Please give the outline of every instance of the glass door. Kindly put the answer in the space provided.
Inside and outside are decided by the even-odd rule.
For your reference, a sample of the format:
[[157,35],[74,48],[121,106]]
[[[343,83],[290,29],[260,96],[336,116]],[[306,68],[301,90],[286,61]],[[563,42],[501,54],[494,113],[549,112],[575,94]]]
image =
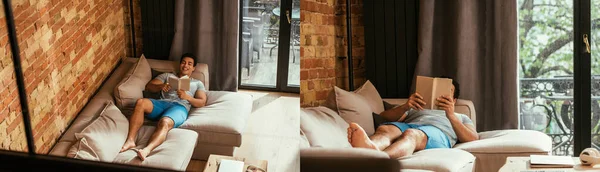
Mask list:
[[598,12],[600,4],[597,0],[581,0],[565,1],[543,0],[517,0],[518,5],[519,41],[520,119],[520,128],[542,131],[548,134],[552,139],[553,144],[552,151],[554,155],[577,156],[584,149],[590,147],[598,147],[600,143],[599,133],[600,107],[600,67],[598,63],[599,56],[592,52],[599,44],[593,40],[593,36],[600,34],[599,25],[600,16]]
[[239,68],[240,88],[251,89],[274,91],[299,92],[299,4],[299,0],[241,0],[240,25],[240,59]]
[[573,1],[535,0],[517,0],[518,9],[519,53],[519,79],[520,129],[537,130],[546,133],[552,138],[553,146],[552,154],[572,156],[574,143],[574,129],[573,120],[575,99],[574,98],[574,48],[573,44],[574,32],[574,8]]
[[591,39],[600,36],[600,10],[600,0],[591,0],[590,21],[591,28],[590,35],[588,38],[590,44],[591,62],[591,98],[590,96],[591,102],[591,119],[589,124],[591,128],[590,132],[591,136],[591,147],[598,149],[600,149],[600,84],[600,53],[597,52],[600,45],[599,39]]

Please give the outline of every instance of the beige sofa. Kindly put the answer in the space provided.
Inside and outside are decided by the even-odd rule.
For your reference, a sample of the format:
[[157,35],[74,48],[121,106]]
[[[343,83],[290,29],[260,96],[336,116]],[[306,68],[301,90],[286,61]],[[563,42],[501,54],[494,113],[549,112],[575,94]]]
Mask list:
[[[241,136],[252,107],[252,100],[250,95],[232,92],[218,91],[207,91],[207,105],[201,108],[192,108],[187,120],[178,128],[172,129],[168,134],[164,143],[151,152],[145,161],[140,161],[132,150],[121,153],[111,162],[155,167],[182,171],[186,169],[190,159],[207,160],[209,154],[233,155],[235,148],[241,145]],[[115,102],[113,91],[116,86],[137,61],[137,58],[125,58],[101,87],[96,95],[91,99],[52,149],[49,155],[66,156],[69,150],[76,141],[75,134],[80,132],[94,120],[98,117],[107,101]],[[148,121],[140,129],[136,142],[139,148],[145,145],[155,128],[153,122]],[[148,59],[148,63],[153,70],[166,71],[177,71],[174,62]],[[204,83],[207,90],[209,86],[208,66],[199,62],[193,75]]]
[[[532,154],[541,154],[546,155],[551,154],[551,141],[549,137],[543,133],[537,131],[517,130],[499,130],[479,133],[480,140],[466,143],[460,143],[456,145],[451,149],[432,149],[416,152],[412,155],[399,159],[403,171],[411,169],[416,170],[427,170],[439,172],[448,171],[475,171],[480,172],[497,171],[505,162],[506,157],[513,156],[528,156]],[[338,116],[337,112],[326,107],[302,108],[301,113],[301,152],[302,158],[313,157],[359,157],[390,158],[387,154],[375,150],[354,148],[349,147],[347,143],[347,135],[345,132],[348,125],[342,118]],[[475,123],[476,115],[474,107],[471,101],[465,100],[458,100],[454,111],[468,115]],[[404,103],[407,99],[384,99],[386,105],[385,110],[392,108],[391,104],[399,105]],[[325,132],[314,132],[316,131],[327,131]]]

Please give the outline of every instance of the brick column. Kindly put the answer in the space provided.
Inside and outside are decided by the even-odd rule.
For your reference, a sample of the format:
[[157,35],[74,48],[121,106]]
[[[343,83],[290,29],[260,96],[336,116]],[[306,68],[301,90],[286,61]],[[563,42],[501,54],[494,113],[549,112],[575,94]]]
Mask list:
[[[302,107],[317,106],[322,105],[325,101],[330,91],[333,90],[333,86],[337,86],[344,89],[348,89],[348,78],[347,59],[341,57],[346,57],[347,53],[346,49],[347,45],[345,9],[345,0],[301,0],[301,74],[300,72],[301,81],[300,95]],[[365,82],[364,59],[364,31],[362,21],[362,1],[352,0],[353,49],[355,80],[355,85],[358,86]]]

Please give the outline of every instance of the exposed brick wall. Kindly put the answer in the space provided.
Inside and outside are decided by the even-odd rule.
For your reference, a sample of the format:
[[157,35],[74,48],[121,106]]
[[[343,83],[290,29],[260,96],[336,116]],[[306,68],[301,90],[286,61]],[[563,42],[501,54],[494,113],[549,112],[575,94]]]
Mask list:
[[3,4],[0,2],[0,96],[0,149],[16,151],[27,151],[27,144],[24,132],[24,124],[22,121],[22,114],[19,101],[17,87],[12,59],[12,54],[8,37],[8,31],[6,25],[6,21]]
[[[329,93],[333,90],[333,85],[347,90],[349,88],[348,84],[347,59],[338,57],[347,57],[346,14],[346,7],[345,0],[301,0],[301,51],[301,71],[300,95],[302,107],[315,106],[323,105]],[[365,82],[364,47],[364,26],[362,20],[362,1],[358,0],[351,0],[352,14],[352,28],[354,79],[355,88],[361,85]]]
[[[142,18],[141,11],[140,0],[132,0],[133,4],[133,12],[135,37],[136,51],[136,57],[140,57],[142,53],[143,44],[142,37],[143,39],[142,30]],[[131,36],[131,23],[129,9],[130,11],[129,6],[128,6],[124,9],[125,25],[126,29],[125,30],[126,36],[128,37],[127,48],[127,54],[126,52],[127,57],[133,57],[133,47]],[[127,5],[130,5],[129,4],[129,0],[126,0]]]
[[[43,0],[37,1],[17,0],[12,2],[14,13],[21,58],[32,123],[36,152],[41,153],[48,153],[51,148],[102,82],[125,54],[128,40],[125,33],[125,22],[124,10],[127,6],[128,0],[77,0],[73,1],[55,0]],[[25,137],[22,130],[21,114],[13,74],[12,63],[5,31],[3,18],[0,27],[0,50],[2,65],[0,76],[2,80],[2,87],[0,92],[4,109],[0,113],[0,141],[2,148],[8,148],[12,150],[26,150]]]

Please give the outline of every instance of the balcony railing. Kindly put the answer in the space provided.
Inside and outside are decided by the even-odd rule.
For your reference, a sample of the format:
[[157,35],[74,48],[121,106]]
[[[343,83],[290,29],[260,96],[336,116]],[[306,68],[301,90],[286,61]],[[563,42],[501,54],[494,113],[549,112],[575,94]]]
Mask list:
[[[573,118],[574,114],[573,107],[574,103],[573,98],[573,91],[574,85],[573,78],[569,76],[564,77],[546,78],[520,78],[520,97],[519,101],[520,105],[520,128],[541,131],[548,134],[552,138],[554,155],[565,155],[569,156],[573,155]],[[590,122],[592,126],[592,146],[596,148],[600,148],[600,133],[598,123],[600,119],[600,77],[594,76],[592,79],[591,94],[592,92],[592,118]]]

